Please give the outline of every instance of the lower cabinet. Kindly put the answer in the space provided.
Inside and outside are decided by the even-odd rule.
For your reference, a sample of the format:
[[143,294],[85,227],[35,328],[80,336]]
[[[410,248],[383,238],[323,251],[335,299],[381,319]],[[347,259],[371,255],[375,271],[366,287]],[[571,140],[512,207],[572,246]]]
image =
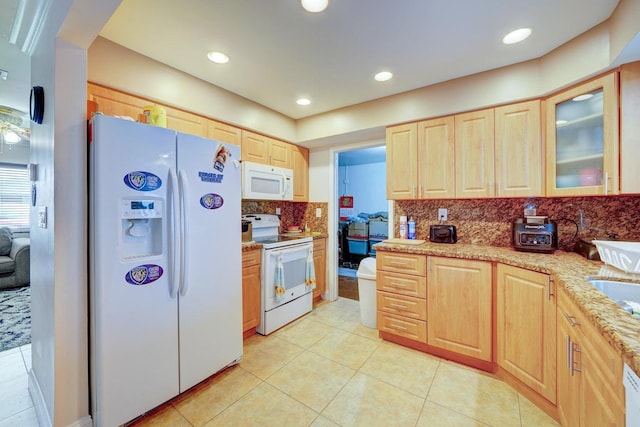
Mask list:
[[427,342],[430,346],[485,362],[492,362],[492,301],[493,295],[492,286],[492,266],[491,262],[428,256],[427,309]]
[[426,286],[426,256],[410,254],[381,252],[376,252],[376,259],[377,268],[376,277],[377,299],[377,327],[383,338],[391,338],[395,336],[412,341],[414,347],[425,348],[427,339]]
[[317,238],[313,240],[313,253],[314,267],[316,278],[316,287],[313,291],[313,299],[321,297],[326,291],[326,238]]
[[595,328],[591,325],[578,308],[561,288],[558,293],[558,306],[557,353],[558,410],[562,426],[582,426],[586,427],[615,426],[621,427],[625,425],[624,387],[622,383],[623,362],[621,357],[615,353],[611,347]]
[[551,403],[556,403],[556,297],[549,275],[503,264],[497,264],[496,310],[497,326],[497,364]]
[[243,332],[247,335],[251,335],[253,331],[260,322],[261,308],[261,250],[257,249],[242,252],[242,281],[243,321]]

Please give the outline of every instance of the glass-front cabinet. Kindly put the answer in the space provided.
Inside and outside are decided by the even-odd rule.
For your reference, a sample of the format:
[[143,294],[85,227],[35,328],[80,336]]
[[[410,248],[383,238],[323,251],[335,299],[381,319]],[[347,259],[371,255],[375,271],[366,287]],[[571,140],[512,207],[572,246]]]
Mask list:
[[547,196],[596,195],[619,194],[618,141],[618,86],[617,73],[612,73],[550,97],[546,102],[547,120]]

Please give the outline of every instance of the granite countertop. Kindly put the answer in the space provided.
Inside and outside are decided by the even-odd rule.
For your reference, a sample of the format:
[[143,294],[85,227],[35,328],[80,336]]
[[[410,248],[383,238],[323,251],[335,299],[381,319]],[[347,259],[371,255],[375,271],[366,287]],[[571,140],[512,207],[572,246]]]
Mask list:
[[622,357],[635,373],[640,375],[640,319],[634,318],[615,302],[600,292],[586,280],[586,277],[629,281],[640,283],[640,275],[628,274],[597,261],[590,261],[575,253],[557,250],[554,254],[543,254],[520,252],[510,248],[465,244],[441,244],[426,242],[419,245],[410,245],[399,243],[382,243],[374,245],[375,251],[385,251],[409,253],[498,262],[548,274],[555,277],[558,286],[562,286],[570,297],[582,311],[586,318],[600,331],[602,335]]

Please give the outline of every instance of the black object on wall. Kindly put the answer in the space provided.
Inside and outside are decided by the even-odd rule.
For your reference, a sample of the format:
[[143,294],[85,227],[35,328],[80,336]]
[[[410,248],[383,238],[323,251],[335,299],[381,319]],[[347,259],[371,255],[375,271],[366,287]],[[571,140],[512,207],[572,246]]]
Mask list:
[[31,90],[30,99],[30,120],[38,124],[42,124],[43,120],[44,110],[44,89],[40,86],[33,86]]

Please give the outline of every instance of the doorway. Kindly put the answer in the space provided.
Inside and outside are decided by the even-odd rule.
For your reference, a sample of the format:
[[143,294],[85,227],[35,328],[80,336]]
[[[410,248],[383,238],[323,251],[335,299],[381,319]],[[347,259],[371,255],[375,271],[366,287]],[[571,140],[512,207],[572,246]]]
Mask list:
[[338,277],[338,296],[351,299],[358,300],[357,275],[357,270],[361,260],[367,257],[375,256],[375,251],[371,246],[377,242],[376,238],[370,235],[369,225],[371,220],[383,222],[388,221],[388,202],[386,198],[386,149],[383,145],[337,153],[336,173],[337,179],[336,187],[337,225],[338,245],[337,256],[335,260]]

